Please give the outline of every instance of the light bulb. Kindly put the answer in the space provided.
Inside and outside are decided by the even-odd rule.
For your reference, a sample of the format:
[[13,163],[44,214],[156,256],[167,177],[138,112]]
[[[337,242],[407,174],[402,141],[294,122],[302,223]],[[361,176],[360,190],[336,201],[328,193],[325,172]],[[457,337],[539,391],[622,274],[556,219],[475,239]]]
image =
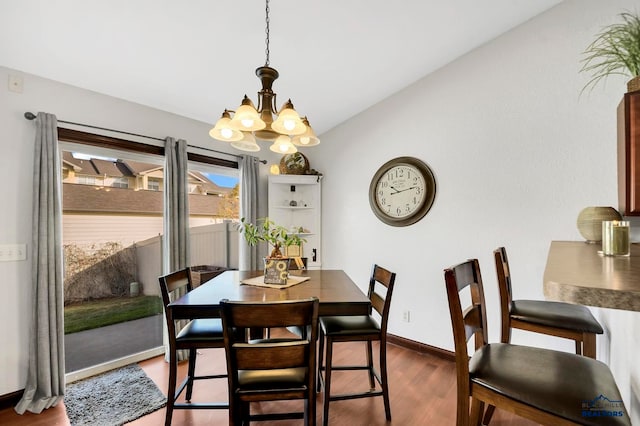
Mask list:
[[307,145],[310,141],[310,137],[306,136],[304,136],[300,138],[300,143],[303,145]]
[[231,129],[227,128],[223,128],[220,132],[223,137],[227,139],[231,138],[233,134],[233,132]]
[[287,144],[285,143],[281,143],[279,146],[279,150],[283,153],[287,152],[288,150],[289,149]]
[[294,129],[296,124],[294,120],[288,119],[286,120],[284,120],[283,124],[286,130],[290,131]]
[[252,119],[242,119],[241,122],[242,126],[248,129],[249,129],[253,126],[254,122],[254,120]]

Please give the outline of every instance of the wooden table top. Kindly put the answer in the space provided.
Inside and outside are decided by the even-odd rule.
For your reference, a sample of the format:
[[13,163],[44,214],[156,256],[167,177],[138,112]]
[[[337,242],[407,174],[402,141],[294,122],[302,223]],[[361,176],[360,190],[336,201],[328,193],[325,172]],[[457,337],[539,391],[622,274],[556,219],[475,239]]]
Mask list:
[[627,257],[614,257],[598,255],[601,244],[588,244],[584,242],[566,241],[553,241],[550,247],[544,274],[544,294],[547,299],[584,305],[635,311],[640,311],[640,244],[631,244],[631,255]]
[[220,300],[227,299],[234,301],[270,301],[303,299],[314,296],[319,298],[319,315],[368,315],[371,308],[369,299],[343,270],[316,270],[292,271],[291,275],[311,277],[308,281],[283,289],[277,289],[240,284],[244,279],[263,275],[263,270],[258,271],[227,271],[210,280],[168,305],[172,311],[174,318],[202,318],[211,317],[216,318],[220,316]]

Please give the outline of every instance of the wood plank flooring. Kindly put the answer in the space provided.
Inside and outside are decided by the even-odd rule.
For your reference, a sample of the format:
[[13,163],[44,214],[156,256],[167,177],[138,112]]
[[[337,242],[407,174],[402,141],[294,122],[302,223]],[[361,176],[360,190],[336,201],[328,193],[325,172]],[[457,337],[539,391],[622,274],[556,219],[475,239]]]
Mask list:
[[[338,426],[377,425],[455,425],[456,392],[454,363],[429,354],[423,354],[390,343],[387,348],[391,399],[392,420],[389,424],[385,420],[382,398],[371,398],[332,402],[330,406],[329,424]],[[38,415],[29,413],[19,416],[11,407],[0,411],[0,425],[31,426],[69,425],[63,403]],[[177,426],[208,425],[228,425],[228,410],[174,410],[172,425]],[[227,401],[226,380],[199,381],[194,388],[194,402],[208,400]],[[369,387],[364,372],[333,372],[332,389],[339,393],[346,389],[355,390]],[[168,369],[163,357],[157,357],[140,363],[147,374],[165,394],[168,377]],[[224,371],[224,350],[200,350],[197,367],[198,371],[212,373]],[[335,364],[353,363],[364,359],[364,345],[356,343],[338,344],[334,350]],[[495,426],[531,426],[537,424],[497,409],[490,425]],[[161,409],[128,424],[135,426],[154,426],[164,424],[165,409]],[[289,408],[297,409],[296,402],[264,403],[253,405],[251,410],[277,411],[287,403]],[[317,422],[321,425],[322,407],[322,393],[317,398]],[[281,421],[262,424],[299,425],[302,421]],[[179,378],[186,373],[186,362],[179,367]]]

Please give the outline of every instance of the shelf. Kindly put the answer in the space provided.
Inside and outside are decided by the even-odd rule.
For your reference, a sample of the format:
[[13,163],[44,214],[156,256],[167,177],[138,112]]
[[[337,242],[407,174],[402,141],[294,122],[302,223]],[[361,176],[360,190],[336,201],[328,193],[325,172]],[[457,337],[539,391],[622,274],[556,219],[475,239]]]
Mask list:
[[280,209],[295,210],[312,209],[315,207],[309,206],[274,206],[274,208]]

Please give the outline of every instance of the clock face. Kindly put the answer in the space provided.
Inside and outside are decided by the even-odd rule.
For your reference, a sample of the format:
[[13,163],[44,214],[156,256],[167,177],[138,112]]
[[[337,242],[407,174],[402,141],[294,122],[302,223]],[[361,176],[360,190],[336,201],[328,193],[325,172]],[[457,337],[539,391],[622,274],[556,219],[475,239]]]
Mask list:
[[371,181],[369,194],[372,210],[381,221],[393,226],[406,226],[414,223],[421,219],[429,211],[435,196],[435,182],[432,172],[424,162],[412,157],[400,157],[385,163],[376,173]]

